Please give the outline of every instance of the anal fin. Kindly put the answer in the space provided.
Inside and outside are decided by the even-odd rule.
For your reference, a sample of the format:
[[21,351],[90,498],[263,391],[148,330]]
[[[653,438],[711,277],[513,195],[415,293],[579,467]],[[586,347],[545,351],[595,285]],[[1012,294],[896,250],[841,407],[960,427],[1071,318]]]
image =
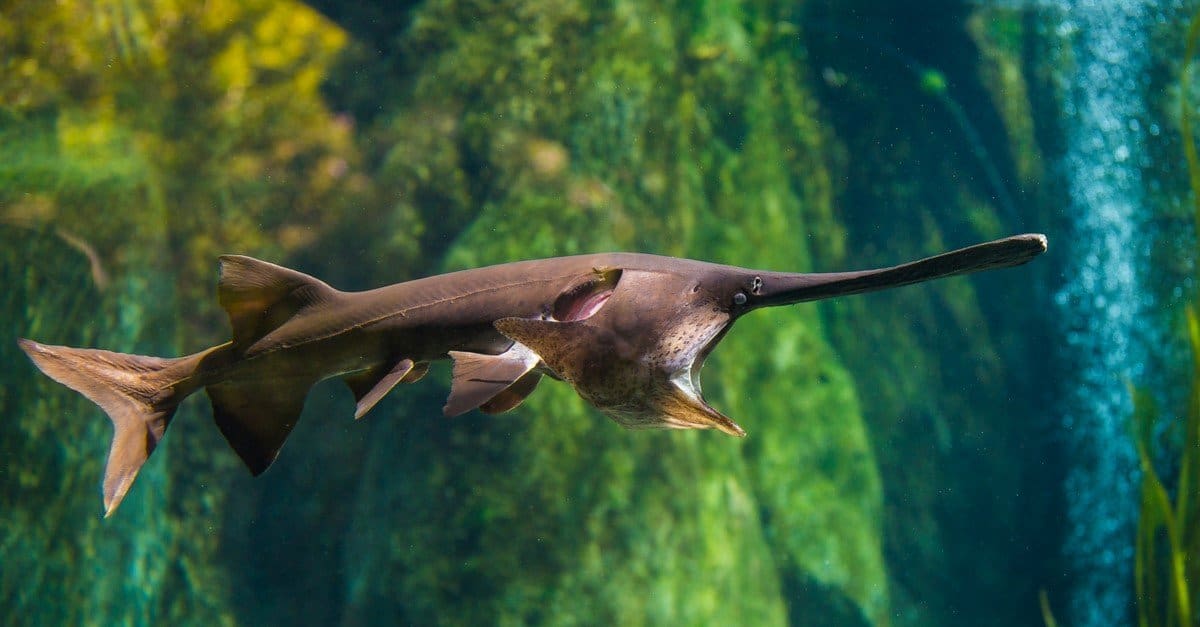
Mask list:
[[[405,380],[414,370],[415,363],[410,359],[404,358],[392,364],[369,369],[362,372],[346,376],[343,379],[355,396],[356,402],[355,420],[360,419],[397,384]],[[417,379],[424,373],[418,373]]]
[[206,387],[213,407],[214,419],[227,441],[256,477],[265,471],[275,459],[284,442],[299,419],[308,392],[314,381],[307,378],[280,377],[267,380],[227,381]]
[[[491,355],[458,351],[448,352],[454,361],[450,396],[443,410],[446,416],[456,416],[486,404],[524,378],[541,361],[537,354],[518,342],[514,342],[510,349],[498,355]],[[520,403],[536,384],[538,379],[534,377],[531,384],[525,382],[529,389],[522,394],[519,390],[514,392],[518,397],[497,403],[496,408],[510,403],[510,409]]]

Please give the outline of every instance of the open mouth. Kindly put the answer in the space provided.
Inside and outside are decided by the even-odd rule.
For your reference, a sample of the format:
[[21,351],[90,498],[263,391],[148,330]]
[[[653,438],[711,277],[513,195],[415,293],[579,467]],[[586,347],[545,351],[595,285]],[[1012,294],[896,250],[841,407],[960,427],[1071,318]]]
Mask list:
[[701,397],[702,393],[701,379],[700,374],[704,364],[705,360],[732,326],[732,321],[725,324],[708,340],[703,344],[689,369],[689,376],[692,386],[696,393],[697,397]]
[[671,377],[671,384],[684,396],[689,407],[684,413],[687,417],[682,426],[693,428],[715,428],[730,435],[740,437],[745,435],[744,430],[732,420],[709,405],[703,397],[700,373],[706,359],[731,326],[731,322],[727,318],[719,325],[714,325],[708,329],[707,337],[702,336],[690,360],[685,361],[686,365],[675,372]]

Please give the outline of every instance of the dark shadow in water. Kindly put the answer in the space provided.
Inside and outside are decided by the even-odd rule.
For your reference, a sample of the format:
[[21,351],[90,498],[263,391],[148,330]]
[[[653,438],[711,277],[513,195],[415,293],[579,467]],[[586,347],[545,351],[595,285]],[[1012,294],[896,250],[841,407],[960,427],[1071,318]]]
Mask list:
[[[922,345],[937,353],[939,387],[960,397],[958,406],[936,397],[924,405],[963,413],[936,418],[921,410],[886,418],[882,415],[898,408],[872,407],[870,376],[878,376],[853,337],[835,332],[835,344],[846,354],[850,369],[863,376],[864,413],[870,425],[885,492],[885,551],[896,610],[914,606],[935,624],[1038,624],[1037,591],[1052,579],[1062,535],[1061,481],[1064,474],[1061,444],[1046,438],[1051,431],[1045,382],[1053,366],[1045,348],[1048,344],[1046,268],[972,278],[987,329],[959,329],[953,311],[939,300],[925,305],[924,319],[897,321],[914,327]],[[799,26],[823,112],[844,152],[835,203],[847,231],[848,263],[863,267],[896,262],[918,251],[931,228],[950,246],[977,240],[980,234],[963,202],[990,205],[1004,234],[1044,228],[1030,219],[1048,198],[1036,190],[1019,189],[1008,131],[979,75],[984,59],[964,23],[973,8],[947,0],[917,5],[861,1],[810,3]],[[971,355],[969,337],[982,331],[991,338],[999,362],[987,370],[1004,376],[1004,382],[980,382],[978,356]],[[953,446],[937,449],[927,427],[932,419],[947,423]],[[875,311],[891,309],[902,295],[870,296]]]

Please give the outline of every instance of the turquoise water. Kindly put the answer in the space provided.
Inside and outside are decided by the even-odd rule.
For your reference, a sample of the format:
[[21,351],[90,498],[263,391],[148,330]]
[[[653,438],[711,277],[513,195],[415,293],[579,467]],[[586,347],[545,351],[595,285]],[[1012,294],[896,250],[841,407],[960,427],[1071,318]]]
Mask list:
[[[5,338],[0,351],[0,622],[7,624],[140,624],[1027,625],[1124,625],[1165,600],[1162,590],[1134,588],[1135,538],[1143,500],[1131,428],[1133,387],[1159,402],[1155,465],[1174,499],[1189,375],[1181,314],[1191,295],[1196,250],[1179,114],[1190,3],[937,1],[914,7],[875,2],[411,2],[394,5],[215,0],[197,5],[137,0],[129,2],[12,3],[0,11],[0,278]],[[453,369],[440,360],[421,381],[400,385],[356,422],[354,394],[332,379],[314,385],[278,459],[254,478],[219,431],[204,393],[184,402],[119,506],[106,518],[101,486],[114,427],[97,406],[38,373],[15,339],[171,358],[228,342],[231,325],[217,293],[219,255],[246,254],[307,273],[341,290],[360,290],[509,261],[608,251],[643,252],[787,272],[830,272],[888,266],[1025,231],[1046,233],[1050,252],[1024,266],[887,291],[748,313],[722,340],[702,370],[704,398],[748,432],[623,430],[563,383],[548,378],[513,412],[442,417]]]

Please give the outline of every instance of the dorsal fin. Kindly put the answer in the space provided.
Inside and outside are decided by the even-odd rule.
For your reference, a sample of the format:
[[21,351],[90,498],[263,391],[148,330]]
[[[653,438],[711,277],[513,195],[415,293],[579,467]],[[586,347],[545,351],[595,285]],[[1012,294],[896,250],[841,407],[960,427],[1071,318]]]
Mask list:
[[305,307],[328,300],[337,292],[325,283],[303,273],[249,257],[237,255],[220,256],[220,274],[218,288],[219,303],[225,310],[230,320],[234,346],[244,349],[277,328]]

